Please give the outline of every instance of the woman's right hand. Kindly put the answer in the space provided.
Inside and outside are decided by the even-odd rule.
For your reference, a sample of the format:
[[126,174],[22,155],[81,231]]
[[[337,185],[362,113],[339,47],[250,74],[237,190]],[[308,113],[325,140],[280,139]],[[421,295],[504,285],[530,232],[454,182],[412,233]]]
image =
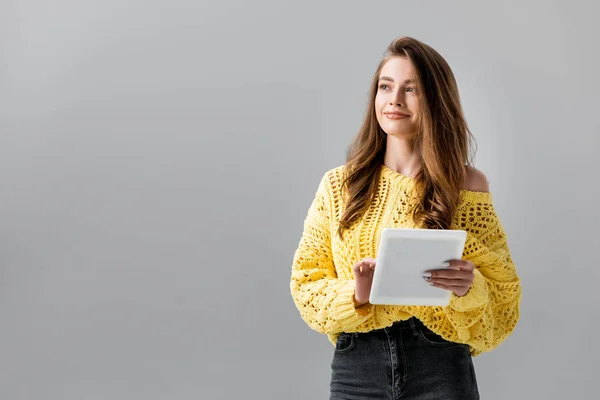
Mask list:
[[367,303],[369,299],[375,267],[376,267],[376,260],[372,258],[365,258],[355,264],[352,268],[355,280],[355,290],[354,299],[356,307]]

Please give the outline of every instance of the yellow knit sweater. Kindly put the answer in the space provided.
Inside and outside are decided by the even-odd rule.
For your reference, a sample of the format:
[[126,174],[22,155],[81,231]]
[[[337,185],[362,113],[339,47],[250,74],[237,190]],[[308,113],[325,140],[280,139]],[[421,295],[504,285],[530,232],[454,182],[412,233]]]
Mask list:
[[372,204],[361,220],[344,232],[343,241],[337,234],[338,223],[343,211],[341,188],[344,166],[337,167],[324,174],[304,222],[304,229],[293,259],[290,287],[293,300],[303,319],[313,330],[326,334],[334,347],[340,332],[365,332],[390,326],[395,322],[408,319],[413,316],[419,319],[429,328],[447,340],[468,344],[473,356],[492,350],[511,334],[518,322],[521,297],[521,285],[508,248],[505,232],[493,206],[491,193],[461,190],[459,207],[455,215],[452,229],[467,230],[467,238],[462,258],[473,262],[476,268],[473,285],[465,296],[459,297],[452,293],[449,306],[403,306],[366,304],[356,308],[353,301],[355,284],[351,266],[365,257],[376,258],[381,230],[387,227],[419,228],[408,215],[409,206],[416,200],[412,191],[414,180],[382,165],[379,189]]

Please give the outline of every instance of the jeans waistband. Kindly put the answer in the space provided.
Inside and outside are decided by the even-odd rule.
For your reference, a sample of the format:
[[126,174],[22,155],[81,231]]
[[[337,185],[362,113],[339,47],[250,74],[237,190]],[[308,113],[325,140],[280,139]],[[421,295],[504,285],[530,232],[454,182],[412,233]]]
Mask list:
[[425,326],[418,318],[414,317],[410,317],[409,319],[394,322],[391,326],[379,329],[364,333],[360,333],[360,335],[376,335],[385,331],[389,333],[396,331],[408,330],[416,333],[420,327]]

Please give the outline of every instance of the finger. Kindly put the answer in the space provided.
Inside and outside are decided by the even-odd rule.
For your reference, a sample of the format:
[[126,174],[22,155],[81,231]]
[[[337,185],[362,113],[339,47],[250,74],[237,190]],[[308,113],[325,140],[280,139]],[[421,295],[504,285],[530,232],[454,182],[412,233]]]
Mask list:
[[451,261],[453,260],[448,260],[450,261],[446,261],[438,265],[434,266],[431,267],[431,270],[447,270],[445,269],[457,270],[459,269],[456,264],[452,264]]
[[364,259],[362,263],[364,267],[368,268],[372,271],[374,270],[376,265],[376,261],[375,260],[371,258],[366,258],[368,259]]
[[460,270],[473,271],[474,269],[474,265],[471,261],[462,259],[452,259],[454,260],[449,260],[450,268]]
[[436,279],[433,279],[428,283],[441,284],[448,287],[470,287],[472,283],[471,281],[467,280],[463,280],[447,279],[440,278]]
[[361,275],[363,275],[367,272],[368,268],[368,264],[367,263],[363,261],[361,264],[360,269]]
[[449,260],[443,263],[439,266],[433,268],[430,270],[455,270],[459,271],[464,270],[473,270],[474,266],[471,262],[467,260],[457,259],[452,259],[454,260]]
[[365,272],[369,269],[372,271],[375,269],[376,261],[375,259],[371,258],[365,258],[353,265],[353,272],[357,275],[363,276]]
[[451,288],[446,285],[445,285],[441,283],[429,282],[429,285],[442,289],[448,290],[452,290]]
[[430,284],[434,287],[435,287],[453,292],[458,296],[462,296],[466,294],[470,289],[470,287],[458,287],[450,286],[439,283],[433,283],[435,284]]
[[470,279],[473,275],[472,271],[468,271],[464,270],[465,271],[452,270],[445,269],[441,270],[432,270],[426,271],[423,275],[423,277],[431,277],[432,279],[436,278],[455,279]]
[[450,262],[451,261],[446,261],[442,263],[441,264],[431,268],[433,269],[431,270],[436,269],[457,269],[457,267],[453,267]]
[[429,282],[429,285],[440,288],[456,292],[466,292],[469,288],[469,286],[459,285],[454,285],[437,282]]
[[367,272],[369,268],[372,271],[374,269],[375,265],[375,260],[371,258],[367,258],[362,261],[362,270],[363,272]]

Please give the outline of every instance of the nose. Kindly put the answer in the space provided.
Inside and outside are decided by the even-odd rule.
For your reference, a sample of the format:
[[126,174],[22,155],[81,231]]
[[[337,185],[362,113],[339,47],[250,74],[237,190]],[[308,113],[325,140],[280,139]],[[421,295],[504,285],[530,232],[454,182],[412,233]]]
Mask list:
[[400,90],[398,90],[392,97],[390,100],[390,105],[396,105],[400,107],[402,107],[403,97],[403,92]]

